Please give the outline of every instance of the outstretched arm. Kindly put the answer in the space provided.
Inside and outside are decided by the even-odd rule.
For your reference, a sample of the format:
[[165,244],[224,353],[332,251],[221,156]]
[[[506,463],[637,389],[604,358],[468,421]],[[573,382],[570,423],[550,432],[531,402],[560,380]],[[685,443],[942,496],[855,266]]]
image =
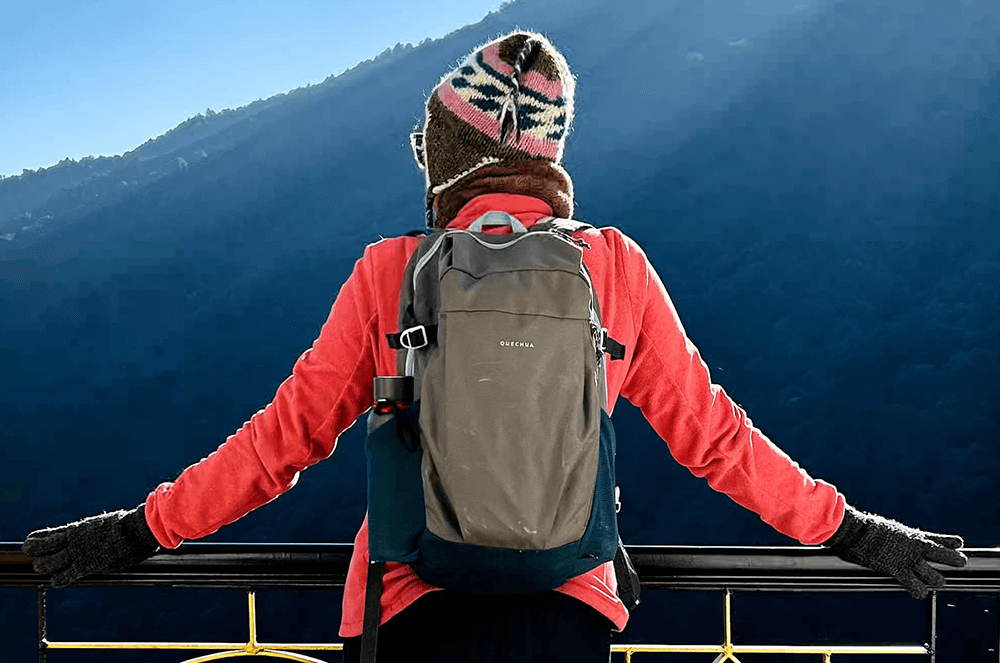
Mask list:
[[376,305],[368,250],[341,289],[317,340],[297,360],[290,376],[280,385],[272,402],[259,411],[213,453],[185,470],[175,481],[161,484],[147,497],[145,515],[151,529],[163,546],[174,548],[185,540],[202,538],[272,500],[295,485],[300,471],[332,455],[338,438],[372,404],[372,382],[375,372]]
[[667,445],[673,457],[696,476],[706,479],[711,487],[753,512],[778,531],[808,545],[819,544],[832,536],[842,521],[846,501],[833,485],[813,478],[755,426],[745,411],[729,397],[722,387],[712,382],[710,373],[696,346],[688,337],[664,285],[641,249],[631,240],[622,235],[628,255],[625,277],[632,300],[632,317],[637,335],[632,356],[620,393],[638,408]]
[[956,550],[963,545],[961,537],[923,532],[888,519],[853,509],[833,485],[813,478],[765,436],[720,386],[712,383],[708,368],[687,336],[663,284],[639,247],[624,237],[628,252],[633,255],[627,275],[638,339],[621,394],[640,409],[658,434],[666,441],[673,457],[697,476],[707,479],[709,485],[755,513],[777,530],[807,545],[827,544],[839,557],[896,578],[915,597],[922,598],[930,587],[944,586],[944,579],[928,562],[963,567],[967,558]]
[[66,586],[85,576],[135,565],[152,555],[160,545],[174,549],[185,540],[204,537],[272,500],[295,485],[301,470],[332,455],[338,438],[372,403],[372,379],[375,374],[376,309],[370,258],[367,250],[336,298],[328,319],[311,348],[298,357],[291,375],[279,387],[272,402],[257,413],[215,451],[183,471],[175,481],[161,484],[135,509],[102,514],[54,528],[38,530],[29,534],[22,549],[36,558],[35,567],[38,572],[54,574],[53,586]]

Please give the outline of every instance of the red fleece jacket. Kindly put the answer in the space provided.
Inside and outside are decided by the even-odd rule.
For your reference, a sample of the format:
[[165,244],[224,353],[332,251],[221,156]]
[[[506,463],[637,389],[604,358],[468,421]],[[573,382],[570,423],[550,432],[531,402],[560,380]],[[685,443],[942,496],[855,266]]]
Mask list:
[[[681,464],[779,531],[807,545],[822,543],[835,533],[843,517],[845,499],[831,484],[813,479],[763,434],[718,385],[712,384],[708,368],[687,336],[666,290],[640,247],[616,228],[585,231],[584,259],[594,281],[604,325],[626,348],[626,359],[607,363],[608,414],[620,395],[638,407]],[[292,488],[300,471],[332,455],[340,434],[372,406],[373,376],[395,374],[395,352],[385,343],[385,334],[397,331],[398,302],[404,266],[420,238],[402,236],[369,245],[341,290],[315,343],[295,363],[291,376],[280,385],[274,399],[213,453],[185,470],[174,482],[161,484],[146,498],[145,515],[153,534],[164,547],[175,548],[184,540],[205,537]],[[617,596],[613,566],[608,563],[556,589],[596,608],[622,630],[629,616]],[[471,200],[448,227],[464,228],[488,210],[501,209],[514,215],[527,226],[551,214],[551,208],[539,199],[523,195],[487,194]],[[367,557],[367,519],[358,533],[346,582],[341,637],[361,634]],[[424,593],[435,590],[404,564],[388,564],[381,608],[384,623]]]

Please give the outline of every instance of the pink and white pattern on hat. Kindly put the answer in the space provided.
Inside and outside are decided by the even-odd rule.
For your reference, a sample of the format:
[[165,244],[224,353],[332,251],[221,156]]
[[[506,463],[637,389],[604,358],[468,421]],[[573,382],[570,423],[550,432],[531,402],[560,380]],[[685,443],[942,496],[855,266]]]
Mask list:
[[[502,61],[499,55],[499,43],[495,42],[467,56],[458,69],[445,76],[435,91],[442,103],[461,120],[473,126],[495,141],[499,142],[501,112],[513,89],[513,67]],[[508,145],[527,153],[557,162],[561,160],[566,132],[572,117],[572,88],[566,96],[562,80],[550,80],[537,71],[530,70],[521,75],[520,93],[518,97],[518,119],[521,131],[520,138],[515,142],[516,136],[508,137]]]

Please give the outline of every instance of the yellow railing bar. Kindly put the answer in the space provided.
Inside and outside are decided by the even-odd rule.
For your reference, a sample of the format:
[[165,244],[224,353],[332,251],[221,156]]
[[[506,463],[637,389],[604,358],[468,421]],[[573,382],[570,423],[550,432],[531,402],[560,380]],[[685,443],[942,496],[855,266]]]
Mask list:
[[[87,641],[83,642],[61,641],[50,642],[45,640],[46,648],[53,649],[165,649],[188,650],[212,650],[235,649],[245,650],[248,643],[173,642],[107,642]],[[307,651],[342,651],[343,645],[339,643],[258,643],[257,647],[261,649],[285,649]]]
[[929,655],[928,651],[923,645],[907,645],[838,646],[779,646],[745,645],[733,647],[736,653],[749,654],[774,653],[803,654],[888,654],[911,655]]
[[[781,653],[786,654],[872,654],[928,655],[925,647],[917,645],[859,645],[855,646],[849,645],[733,645],[733,653],[740,654]],[[612,653],[724,653],[724,647],[717,645],[680,645],[622,644],[612,646]]]
[[[922,655],[926,656],[928,652],[925,647],[916,645],[873,645],[869,646],[797,645],[778,646],[758,645],[733,645],[730,655],[735,654],[760,654],[767,653],[824,655],[824,661],[830,661],[830,656],[837,654],[858,654],[875,655],[879,654]],[[646,653],[664,654],[673,653],[717,653],[721,655],[728,654],[724,646],[689,645],[637,645],[612,645],[612,653],[626,655],[626,661],[631,661],[631,654]]]
[[190,650],[203,650],[244,649],[248,643],[162,642],[102,642],[88,641],[84,642],[58,641],[53,642],[45,640],[44,642],[47,649],[163,649]]

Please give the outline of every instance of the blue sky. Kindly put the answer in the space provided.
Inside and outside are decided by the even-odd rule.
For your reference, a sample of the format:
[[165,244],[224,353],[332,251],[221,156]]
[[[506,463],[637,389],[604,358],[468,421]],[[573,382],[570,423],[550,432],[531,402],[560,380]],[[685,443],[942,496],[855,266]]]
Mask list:
[[122,154],[206,109],[233,108],[327,78],[400,42],[416,44],[425,37],[441,37],[498,9],[502,0],[182,0],[159,1],[143,0],[37,0],[33,2],[4,2],[0,9],[0,175],[19,175],[23,169],[51,166],[63,158]]

